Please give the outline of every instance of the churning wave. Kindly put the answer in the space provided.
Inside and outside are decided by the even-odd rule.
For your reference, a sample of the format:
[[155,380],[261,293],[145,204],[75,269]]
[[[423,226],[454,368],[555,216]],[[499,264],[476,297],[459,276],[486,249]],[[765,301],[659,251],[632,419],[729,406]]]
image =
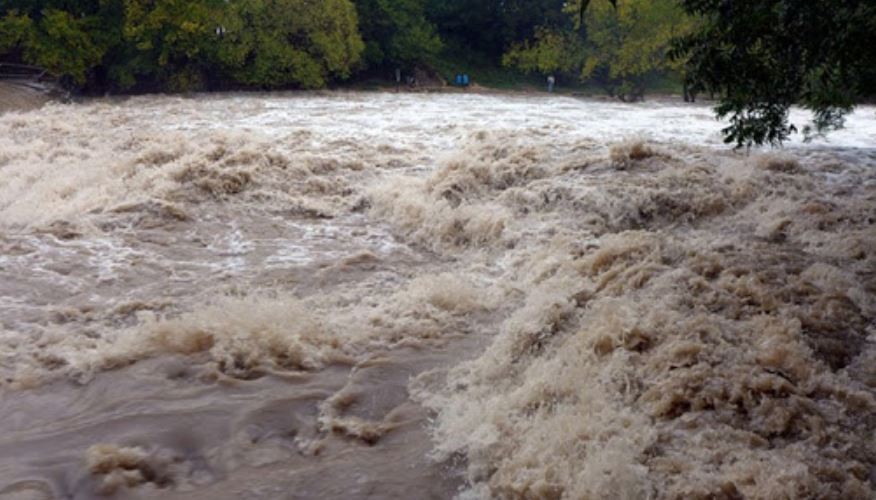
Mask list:
[[[0,120],[0,378],[0,391],[17,402],[0,405],[4,429],[0,457],[0,492],[70,491],[158,496],[183,491],[221,491],[222,485],[299,486],[314,495],[334,496],[331,487],[280,474],[327,460],[336,470],[384,473],[373,460],[423,461],[373,490],[400,497],[415,484],[436,496],[475,498],[830,498],[870,498],[876,489],[876,398],[876,151],[868,148],[876,122],[864,108],[830,144],[795,145],[781,152],[733,152],[722,149],[708,109],[663,103],[636,106],[558,99],[476,96],[315,95],[293,96],[147,97],[5,114]],[[239,397],[258,407],[208,416],[216,426],[185,446],[160,431],[185,420],[186,401],[222,406]],[[90,404],[68,429],[40,416],[49,401],[78,393]],[[150,418],[139,421],[113,404],[151,384],[164,389],[150,396]],[[72,452],[57,461],[67,476],[46,472],[40,436],[67,442]],[[106,432],[77,432],[110,421],[122,422]],[[137,366],[157,366],[163,381]],[[274,473],[246,473],[260,466]]]

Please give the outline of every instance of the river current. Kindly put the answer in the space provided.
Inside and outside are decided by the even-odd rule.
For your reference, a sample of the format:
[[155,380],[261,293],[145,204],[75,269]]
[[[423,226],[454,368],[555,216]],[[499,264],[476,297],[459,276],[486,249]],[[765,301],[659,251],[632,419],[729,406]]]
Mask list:
[[0,499],[96,498],[872,498],[876,491],[876,108],[860,107],[844,129],[812,144],[793,141],[781,150],[731,151],[720,140],[721,126],[707,105],[661,100],[640,104],[532,95],[345,93],[294,93],[100,99],[0,115]]

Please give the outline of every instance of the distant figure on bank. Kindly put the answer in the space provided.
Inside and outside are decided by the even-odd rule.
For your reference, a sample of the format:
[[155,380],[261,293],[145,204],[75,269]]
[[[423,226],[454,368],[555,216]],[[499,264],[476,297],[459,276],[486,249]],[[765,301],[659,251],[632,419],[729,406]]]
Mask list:
[[554,91],[555,81],[555,77],[552,75],[548,75],[547,80],[548,92],[551,93]]
[[690,88],[686,81],[683,85],[683,94],[684,102],[691,103],[696,102],[696,95]]

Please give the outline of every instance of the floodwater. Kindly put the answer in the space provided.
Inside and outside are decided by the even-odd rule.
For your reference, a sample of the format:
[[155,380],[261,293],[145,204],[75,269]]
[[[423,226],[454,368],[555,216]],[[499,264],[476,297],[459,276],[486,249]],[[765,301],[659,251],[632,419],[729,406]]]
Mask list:
[[727,151],[708,106],[662,101],[633,105],[559,97],[443,94],[301,93],[107,99],[0,115],[0,499],[93,498],[873,498],[876,486],[876,108],[862,107],[827,141],[791,144],[781,151]]
[[0,113],[11,111],[18,111],[38,108],[48,102],[51,97],[46,92],[42,92],[17,82],[5,81],[0,80]]

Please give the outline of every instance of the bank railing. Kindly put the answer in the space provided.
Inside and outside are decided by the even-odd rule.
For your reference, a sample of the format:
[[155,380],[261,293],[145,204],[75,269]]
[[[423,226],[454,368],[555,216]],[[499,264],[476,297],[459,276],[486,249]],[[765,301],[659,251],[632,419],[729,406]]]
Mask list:
[[46,93],[61,95],[66,95],[61,86],[57,78],[46,69],[38,66],[15,63],[0,62],[0,81],[19,86],[28,87],[34,90]]
[[55,79],[47,69],[36,66],[14,63],[0,62],[0,79],[9,80],[24,80],[40,82],[43,81],[54,81]]

